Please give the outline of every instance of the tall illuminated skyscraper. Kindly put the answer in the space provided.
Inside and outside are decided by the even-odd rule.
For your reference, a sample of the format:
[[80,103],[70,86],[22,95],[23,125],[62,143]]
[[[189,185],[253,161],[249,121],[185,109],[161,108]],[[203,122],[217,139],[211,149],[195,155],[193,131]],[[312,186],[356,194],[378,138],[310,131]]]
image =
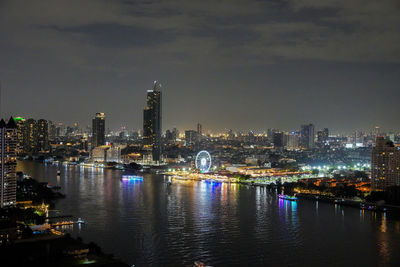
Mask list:
[[21,117],[15,117],[14,120],[17,126],[17,153],[21,153],[24,152],[24,141],[25,123],[25,119]]
[[0,189],[0,208],[6,206],[15,205],[16,201],[16,179],[17,151],[18,139],[17,130],[17,126],[13,118],[11,117],[7,124],[3,119],[0,122]]
[[143,135],[144,145],[152,150],[152,155],[153,161],[159,162],[161,158],[161,149],[162,145],[161,141],[162,125],[162,97],[161,86],[156,80],[154,83],[153,89],[147,91],[147,105],[144,110],[143,117]]
[[105,114],[103,113],[96,113],[96,115],[94,119],[92,121],[92,148],[100,146],[105,145]]

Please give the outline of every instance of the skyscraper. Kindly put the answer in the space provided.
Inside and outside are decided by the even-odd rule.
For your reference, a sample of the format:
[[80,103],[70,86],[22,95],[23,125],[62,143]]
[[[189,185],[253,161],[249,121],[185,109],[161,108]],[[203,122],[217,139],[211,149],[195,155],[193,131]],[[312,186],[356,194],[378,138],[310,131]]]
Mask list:
[[56,126],[52,121],[48,121],[49,137],[49,142],[51,141],[55,141],[56,139],[57,134],[57,130]]
[[92,148],[100,146],[105,145],[105,114],[103,113],[96,113],[96,115],[94,119],[92,121]]
[[378,136],[376,139],[376,143],[372,150],[371,165],[371,184],[372,190],[383,190],[391,186],[400,186],[400,151],[395,148],[393,142],[389,140],[384,139],[384,137]]
[[283,148],[284,144],[284,133],[282,132],[274,132],[273,135],[273,140],[274,148],[277,149]]
[[24,152],[27,153],[33,153],[37,152],[37,133],[38,135],[37,126],[37,122],[33,119],[29,119],[25,121],[24,134],[24,142],[23,140],[24,147]]
[[16,159],[17,155],[16,153],[18,141],[17,130],[17,126],[13,118],[11,117],[7,124],[3,119],[0,122],[0,187],[0,207],[15,205],[16,201],[16,167],[17,163]]
[[153,161],[160,161],[161,155],[161,149],[162,117],[162,98],[161,85],[155,80],[153,89],[147,91],[147,105],[144,110],[143,121],[143,135],[144,145],[152,150],[152,155]]
[[197,132],[199,136],[202,136],[202,126],[199,122],[197,125]]
[[16,117],[14,119],[17,126],[17,153],[23,153],[24,151],[24,141],[25,123],[25,119],[21,117]]
[[49,148],[49,131],[48,124],[47,120],[41,119],[37,121],[37,150],[40,151],[47,151]]
[[197,132],[193,130],[186,130],[185,133],[185,141],[187,146],[193,145],[197,143],[199,138],[199,136]]
[[286,145],[287,149],[291,150],[293,149],[297,149],[299,144],[299,136],[297,132],[293,131],[287,135],[287,143]]
[[315,139],[314,128],[315,128],[313,124],[309,124],[307,125],[303,125],[301,126],[300,137],[300,146],[307,149],[311,149],[314,148],[314,137]]

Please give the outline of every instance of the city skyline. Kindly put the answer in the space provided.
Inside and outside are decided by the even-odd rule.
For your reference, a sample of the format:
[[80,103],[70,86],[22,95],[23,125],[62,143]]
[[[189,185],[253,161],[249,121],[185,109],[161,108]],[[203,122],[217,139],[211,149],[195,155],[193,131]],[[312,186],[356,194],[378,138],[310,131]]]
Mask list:
[[[0,29],[5,37],[0,40],[1,57],[0,74],[3,90],[2,117],[17,116],[40,118],[72,124],[90,125],[92,114],[103,111],[108,117],[107,128],[115,129],[123,125],[139,130],[142,125],[143,100],[154,79],[163,83],[164,129],[194,129],[199,121],[206,131],[245,130],[265,131],[268,127],[289,130],[310,122],[316,125],[316,129],[329,128],[334,132],[366,131],[378,125],[387,130],[400,131],[397,117],[400,111],[396,101],[400,96],[400,51],[396,45],[400,39],[398,7],[394,1],[351,1],[338,1],[327,3],[308,1],[222,1],[218,3],[186,1],[145,1],[141,2],[117,1],[105,4],[98,1],[88,1],[83,5],[77,1],[43,1],[28,3],[20,1],[1,1],[0,6]],[[84,10],[91,10],[90,15]]]

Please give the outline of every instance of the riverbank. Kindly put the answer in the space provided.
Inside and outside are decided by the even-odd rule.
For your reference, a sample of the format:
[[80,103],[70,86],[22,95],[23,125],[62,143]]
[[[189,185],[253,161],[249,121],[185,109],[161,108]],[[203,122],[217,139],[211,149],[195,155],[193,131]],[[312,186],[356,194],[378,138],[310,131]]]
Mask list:
[[[291,192],[286,192],[291,195],[294,194],[299,198],[308,200],[319,201],[334,204],[345,206],[353,207],[358,209],[365,210],[383,212],[387,212],[400,213],[400,206],[381,203],[381,201],[373,202],[361,198],[356,200],[339,196],[330,196],[319,194],[295,193],[291,190]],[[189,178],[182,176],[171,175],[172,180],[177,179],[177,180],[200,181],[219,183],[239,184],[248,186],[257,187],[261,187],[266,188],[269,190],[277,190],[280,186],[285,192],[285,188],[293,188],[292,185],[297,183],[291,183],[281,184],[277,185],[272,183],[259,183],[252,181],[241,180],[230,178],[232,179],[214,179],[206,178],[199,176]]]
[[67,266],[71,266],[83,264],[89,264],[92,266],[108,266],[127,267],[130,266],[116,259],[111,255],[104,254],[101,250],[100,247],[93,243],[85,244],[80,238],[74,239],[68,234],[66,235],[53,238],[39,239],[31,239],[19,240],[19,241],[7,246],[2,246],[0,251],[2,265],[7,266],[58,266],[62,267]]
[[89,264],[92,266],[130,266],[116,259],[112,255],[105,254],[98,245],[92,242],[88,244],[84,243],[80,237],[72,238],[69,233],[60,230],[57,226],[67,224],[62,222],[50,223],[55,217],[49,218],[49,208],[50,204],[54,205],[56,199],[65,198],[65,195],[57,192],[45,182],[39,182],[31,178],[26,178],[18,181],[17,188],[18,201],[16,207],[8,207],[0,209],[0,255],[2,264],[6,266],[70,266],[84,264]]

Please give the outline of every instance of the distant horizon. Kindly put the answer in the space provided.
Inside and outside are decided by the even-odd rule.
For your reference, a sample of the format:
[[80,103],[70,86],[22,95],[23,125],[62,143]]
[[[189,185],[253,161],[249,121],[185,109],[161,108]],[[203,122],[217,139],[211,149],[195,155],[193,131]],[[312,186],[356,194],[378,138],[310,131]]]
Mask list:
[[[266,134],[269,129],[272,129],[284,132],[300,131],[301,125],[296,128],[290,129],[281,129],[273,127],[264,130],[246,129],[233,129],[213,130],[204,128],[204,124],[202,124],[203,128],[203,134],[224,134],[231,130],[235,133],[239,133],[248,134],[249,132],[253,132],[256,134]],[[81,124],[78,122],[73,122],[69,124],[61,121],[51,120],[44,118],[34,118],[29,116],[12,115],[4,117],[0,117],[0,119],[8,120],[12,116],[14,119],[20,117],[26,119],[33,119],[37,120],[42,119],[49,121],[51,121],[56,125],[61,122],[65,127],[74,125],[74,123],[78,123],[78,127],[83,130],[87,127],[92,127],[92,123],[85,125]],[[351,132],[343,132],[337,131],[328,127],[323,127],[319,128],[314,123],[315,129],[315,134],[317,134],[317,131],[323,130],[325,128],[329,128],[329,135],[344,135],[349,136],[355,133],[356,131],[365,134],[369,134],[373,132],[375,126],[369,130],[364,130],[356,129]],[[196,130],[197,123],[195,123],[192,128],[185,128],[173,127],[162,129],[164,134],[167,130],[171,130],[175,128],[181,133],[187,130]],[[387,134],[400,134],[400,131],[390,130],[384,129],[380,126],[380,132]],[[118,132],[122,130],[122,126],[119,128],[109,128],[107,125],[107,114],[105,114],[106,127],[106,131]],[[139,128],[133,128],[126,126],[126,131],[143,131],[143,127]],[[313,122],[305,123],[303,124],[308,124]]]

